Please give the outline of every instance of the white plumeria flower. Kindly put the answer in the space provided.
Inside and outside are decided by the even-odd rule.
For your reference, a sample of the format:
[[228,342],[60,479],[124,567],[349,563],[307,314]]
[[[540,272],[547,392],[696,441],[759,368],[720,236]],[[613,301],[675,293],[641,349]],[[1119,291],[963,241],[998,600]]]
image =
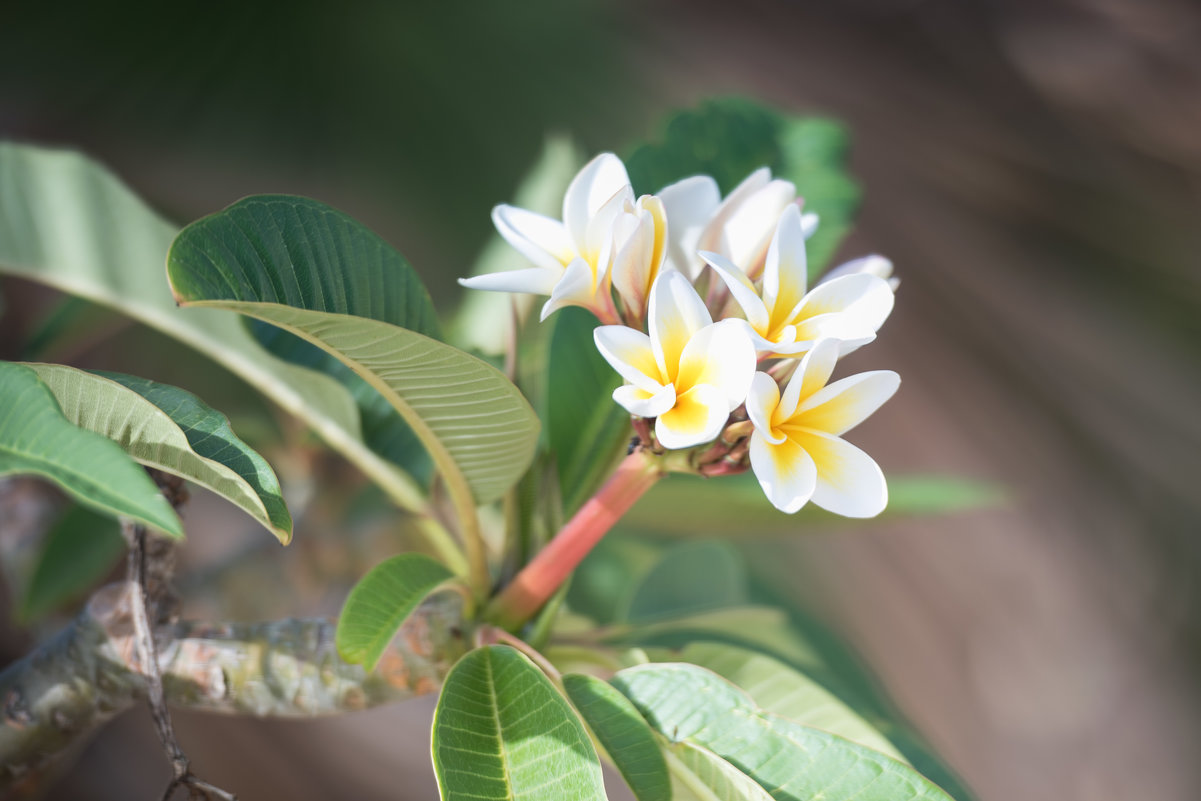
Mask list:
[[749,445],[750,466],[771,503],[784,512],[794,513],[810,501],[829,511],[847,517],[874,517],[886,507],[888,496],[886,481],[878,465],[865,452],[841,439],[841,435],[868,417],[896,392],[901,378],[893,371],[875,371],[854,375],[826,385],[839,354],[839,342],[823,339],[806,354],[781,395],[774,378],[763,372],[755,373],[746,402],[747,413],[754,426]]
[[[654,216],[657,205],[643,200],[636,205],[626,170],[620,159],[611,153],[603,153],[582,168],[569,185],[564,197],[562,222],[530,211],[507,205],[494,207],[492,217],[497,230],[512,246],[533,263],[535,267],[460,279],[459,284],[476,289],[550,295],[540,314],[543,320],[558,308],[574,304],[590,309],[602,319],[616,319],[610,288],[612,277],[609,269],[615,257],[614,222],[622,214],[631,214],[640,219],[644,210]],[[642,236],[638,228],[626,225],[617,251],[619,255],[631,250],[630,241]],[[622,256],[623,266],[630,260]]]
[[728,259],[717,253],[702,251],[700,255],[724,281],[734,299],[743,311],[760,355],[792,356],[804,353],[819,339],[832,338],[844,340],[843,355],[872,340],[891,311],[894,301],[893,292],[885,280],[866,272],[844,275],[822,283],[807,292],[807,264],[803,221],[798,207],[791,205],[781,214],[766,257],[761,290],[757,290],[747,275]]
[[[785,208],[797,201],[796,186],[787,180],[772,179],[769,168],[761,168],[750,175],[722,201],[716,180],[708,176],[698,175],[674,183],[657,193],[665,207],[669,234],[667,264],[695,280],[705,267],[696,253],[703,250],[720,254],[752,276],[757,275],[772,233],[774,222]],[[816,215],[805,215],[811,234],[817,223]]]
[[603,356],[628,383],[615,390],[613,399],[635,416],[656,419],[655,432],[660,444],[669,449],[687,448],[713,440],[721,433],[731,411],[743,403],[755,370],[755,351],[744,327],[733,320],[713,323],[706,307],[687,278],[677,271],[664,271],[654,283],[649,296],[649,334],[621,325],[599,326],[594,332],[595,343]]

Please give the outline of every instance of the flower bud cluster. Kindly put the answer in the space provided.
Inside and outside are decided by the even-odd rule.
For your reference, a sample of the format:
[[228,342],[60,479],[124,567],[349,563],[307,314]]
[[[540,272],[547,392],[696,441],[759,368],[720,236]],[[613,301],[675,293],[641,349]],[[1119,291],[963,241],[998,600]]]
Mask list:
[[841,265],[809,288],[805,242],[819,224],[815,214],[802,214],[796,187],[761,168],[723,199],[713,178],[696,175],[636,199],[622,162],[612,154],[601,154],[582,169],[566,190],[561,221],[502,204],[492,214],[499,233],[535,266],[459,280],[472,288],[548,295],[541,319],[570,304],[590,309],[602,324],[593,333],[598,350],[625,381],[612,397],[630,413],[645,445],[655,450],[687,452],[687,468],[707,476],[752,469],[772,504],[793,513],[809,501],[844,516],[871,517],[887,504],[887,485],[876,462],[840,436],[872,413],[896,391],[900,378],[891,371],[868,372],[829,382],[838,358],[873,340],[892,308],[896,283],[889,260],[873,255]]

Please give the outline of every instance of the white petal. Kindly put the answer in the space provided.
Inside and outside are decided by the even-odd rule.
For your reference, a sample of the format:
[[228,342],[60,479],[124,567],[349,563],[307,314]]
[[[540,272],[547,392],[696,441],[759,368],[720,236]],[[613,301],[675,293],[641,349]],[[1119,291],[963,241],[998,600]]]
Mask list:
[[806,504],[814,492],[817,480],[817,472],[814,461],[806,451],[796,443],[787,439],[778,444],[772,444],[757,431],[751,434],[749,450],[751,468],[770,502],[777,508],[789,514],[794,513]]
[[811,238],[818,228],[820,220],[819,216],[815,213],[804,213],[801,218],[802,228],[802,232],[805,239]]
[[543,306],[540,319],[544,321],[554,311],[567,306],[576,305],[595,310],[599,303],[595,278],[592,267],[580,257],[570,263],[565,270],[562,277],[554,287],[550,298]]
[[563,275],[562,269],[552,270],[537,268],[528,268],[457,279],[459,284],[470,289],[549,295]]
[[806,399],[825,385],[833,371],[839,355],[839,340],[821,340],[807,352],[790,379],[782,395],[776,417],[772,420],[777,424],[790,419],[794,415],[800,401]]
[[655,393],[668,381],[660,381],[661,375],[656,364],[649,337],[643,332],[622,325],[607,325],[594,328],[594,341],[600,353],[625,380],[645,391]]
[[650,392],[631,385],[624,385],[617,388],[613,394],[613,399],[633,415],[645,418],[655,418],[671,409],[676,403],[676,395],[674,385],[669,383],[655,392]]
[[676,269],[693,279],[699,274],[702,264],[695,254],[697,244],[706,223],[720,205],[720,192],[715,180],[709,176],[699,175],[683,179],[664,188],[657,193],[665,209],[668,232],[667,261]]
[[737,186],[715,209],[706,224],[696,245],[697,249],[715,251],[721,251],[723,240],[723,230],[731,215],[744,203],[757,192],[770,183],[771,173],[769,168],[763,167],[754,171]]
[[805,240],[799,207],[795,203],[789,205],[780,216],[767,255],[763,277],[762,299],[774,322],[793,310],[805,297],[807,286],[807,261]]
[[651,278],[647,288],[662,267],[666,259],[666,250],[668,246],[669,232],[665,208],[660,198],[650,195],[644,195],[638,199],[635,207],[639,216],[645,219],[648,215],[654,230],[654,245],[652,253],[652,269]]
[[891,278],[894,270],[893,263],[885,257],[875,254],[851,260],[832,269],[818,283],[823,283],[846,275],[859,274],[869,274],[886,280]]
[[655,243],[655,226],[654,219],[648,210],[638,214],[621,214],[613,224],[614,254],[611,270],[612,283],[629,308],[642,312],[645,307],[652,277]]
[[754,426],[756,432],[771,444],[782,444],[785,439],[785,435],[773,433],[771,422],[773,414],[780,401],[780,393],[776,381],[768,374],[758,371],[753,378],[746,398],[746,408],[748,416]]
[[627,184],[609,198],[593,213],[586,225],[584,241],[581,248],[581,255],[600,270],[608,265],[610,256],[607,252],[613,247],[613,222],[624,212],[633,210],[633,191]]
[[780,330],[775,336],[775,341],[766,340],[756,341],[756,346],[760,351],[761,355],[767,358],[778,357],[798,357],[809,350],[815,341],[807,339],[798,341],[797,337],[798,331],[796,326],[789,325]]
[[856,343],[842,350],[843,355],[875,338],[874,330],[870,326],[871,321],[846,312],[829,312],[798,321],[796,328],[796,339],[811,341],[828,338]]
[[681,272],[667,271],[660,274],[650,292],[648,327],[657,362],[663,375],[674,381],[684,347],[696,332],[713,322],[705,305],[687,278]]
[[565,194],[563,205],[563,221],[578,250],[582,252],[585,246],[588,224],[593,215],[623,187],[629,184],[628,175],[620,159],[612,153],[602,153],[585,165],[572,181]]
[[848,517],[865,518],[877,516],[886,506],[888,498],[887,484],[879,466],[862,450],[833,435],[811,430],[803,430],[794,434],[790,432],[790,441],[795,441],[809,453],[817,467],[817,485],[811,499],[817,505],[833,513]]
[[825,386],[805,399],[799,404],[791,422],[797,425],[818,430],[839,436],[863,421],[895,394],[900,383],[900,376],[892,371],[873,371],[853,375]]
[[839,357],[841,358],[876,340],[875,334],[858,338],[841,339],[839,353]]
[[721,215],[745,202],[756,193],[771,182],[771,170],[767,167],[760,167],[749,175],[732,190],[721,203],[715,216]]
[[879,329],[891,311],[895,301],[894,294],[887,282],[875,276],[861,273],[844,276],[819,284],[806,296],[793,321],[807,320],[821,314],[837,312],[854,321],[857,328],[872,333]]
[[782,180],[773,180],[735,209],[723,226],[722,247],[720,251],[743,269],[752,278],[757,277],[776,224],[784,210],[795,200],[796,193],[795,186],[790,182]]
[[575,247],[564,225],[560,222],[533,212],[509,205],[497,205],[492,212],[492,219],[497,230],[507,242],[533,263],[545,269],[562,268],[576,256]]
[[729,416],[725,394],[721,389],[707,385],[699,385],[677,395],[675,406],[657,417],[655,431],[656,437],[665,448],[672,449],[687,448],[713,440],[719,435]]
[[722,390],[727,398],[727,412],[737,408],[745,399],[755,372],[756,358],[755,349],[747,333],[745,324],[738,320],[724,320],[699,330],[688,342],[682,352],[675,382],[678,392],[682,393],[691,387],[702,385],[714,386]]
[[767,333],[769,322],[768,310],[751,282],[739,268],[727,259],[719,254],[708,251],[700,251],[699,255],[709,264],[730,290],[731,295],[745,314],[752,328],[763,334]]

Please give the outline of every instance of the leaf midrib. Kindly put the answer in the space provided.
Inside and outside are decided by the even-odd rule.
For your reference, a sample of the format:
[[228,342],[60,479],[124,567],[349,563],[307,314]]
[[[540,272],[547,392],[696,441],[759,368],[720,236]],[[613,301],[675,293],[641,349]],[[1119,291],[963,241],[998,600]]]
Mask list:
[[487,673],[487,685],[490,690],[489,695],[494,724],[497,732],[498,752],[504,777],[506,792],[506,801],[514,801],[513,784],[509,768],[508,754],[505,746],[504,729],[500,719],[498,698],[497,693],[499,689],[495,685],[492,661],[492,653],[488,652],[484,661]]

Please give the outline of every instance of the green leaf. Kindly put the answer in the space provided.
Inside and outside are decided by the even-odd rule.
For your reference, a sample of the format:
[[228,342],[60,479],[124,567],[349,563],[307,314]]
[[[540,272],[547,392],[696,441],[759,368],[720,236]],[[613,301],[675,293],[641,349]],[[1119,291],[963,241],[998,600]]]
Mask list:
[[[199,299],[188,304],[221,307],[266,321],[301,336],[335,355],[378,390],[409,422],[442,474],[462,520],[474,519],[475,506],[498,498],[520,477],[533,458],[540,423],[518,389],[490,365],[457,349],[411,331],[372,320],[265,303]],[[186,268],[173,261],[172,274]]]
[[562,679],[568,696],[608,754],[639,801],[672,801],[671,787],[666,762],[647,724],[628,699],[604,681],[582,674],[567,674]]
[[18,618],[23,624],[36,621],[78,597],[109,573],[125,550],[125,544],[116,519],[95,512],[80,504],[72,504],[54,523],[47,533],[27,588],[20,602]]
[[72,295],[58,301],[28,334],[22,353],[23,359],[28,361],[41,360],[56,361],[46,353],[60,352],[65,348],[70,348],[94,341],[98,331],[113,327],[113,314],[111,310]]
[[227,417],[206,404],[196,396],[179,388],[138,377],[107,371],[91,371],[137,393],[167,414],[184,433],[192,450],[203,458],[220,463],[240,476],[259,498],[272,526],[291,537],[292,519],[287,509],[277,477],[265,459],[235,434]]
[[664,752],[672,779],[673,801],[771,801],[771,796],[759,784],[725,760],[705,749],[688,742],[666,743]]
[[345,661],[363,665],[369,671],[373,670],[387,646],[408,617],[424,599],[454,578],[454,574],[438,561],[422,554],[408,553],[389,558],[377,565],[358,582],[349,594],[338,620],[335,638],[336,649]]
[[380,237],[344,213],[312,199],[280,195],[248,196],[219,212],[188,225],[177,237],[168,254],[171,285],[181,299],[221,299],[279,304],[298,308],[356,316],[387,322],[433,338],[440,337],[435,310],[426,288],[402,256]]
[[632,623],[638,623],[685,615],[719,608],[743,605],[749,602],[746,591],[747,573],[743,557],[728,543],[717,541],[681,542],[665,550],[660,559],[642,579],[624,605],[622,618]]
[[809,801],[817,797],[827,801],[948,801],[948,795],[908,766],[878,752],[829,733],[804,726],[759,709],[745,693],[713,673],[691,664],[643,665],[618,672],[611,682],[628,697],[656,730],[674,742],[688,742],[710,750],[756,781],[777,801]]
[[555,455],[566,514],[571,514],[596,491],[625,452],[631,432],[629,413],[612,400],[612,393],[622,382],[621,378],[601,356],[593,341],[593,332],[599,323],[591,313],[577,306],[560,310],[555,316],[550,337],[546,384],[547,432],[550,450]]
[[[217,459],[206,458],[193,449],[189,437],[168,413],[138,392],[110,378],[61,365],[29,364],[54,394],[64,415],[74,424],[112,440],[139,463],[191,481],[226,499],[248,513],[285,544],[291,539],[291,522],[270,469],[265,468],[275,488],[266,500],[241,474]],[[159,398],[176,408],[182,403],[192,402],[194,415],[201,408],[201,424],[213,424],[216,413],[201,404],[193,397],[173,387],[135,379],[151,387]],[[235,439],[242,449],[233,448],[230,442],[212,442],[219,449],[231,448],[225,453],[233,460],[240,461],[251,450]]]
[[[418,488],[400,469],[374,452],[364,440],[354,402],[343,386],[328,376],[283,362],[262,349],[233,313],[216,309],[179,311],[163,278],[163,265],[177,228],[161,218],[108,171],[80,154],[0,142],[0,270],[106,305],[185,343],[234,372],[287,411],[307,422],[330,446],[344,455],[387,491],[395,503],[415,510],[425,503]],[[439,542],[440,550],[450,554],[454,546]]]
[[606,641],[625,644],[679,648],[698,640],[716,640],[735,644],[766,652],[807,670],[811,667],[819,669],[824,665],[823,658],[810,642],[792,627],[788,614],[776,607],[748,605],[696,613],[679,617],[634,625],[617,625],[607,629]]
[[572,610],[591,618],[600,624],[624,621],[621,615],[630,598],[646,573],[661,560],[662,547],[660,543],[641,538],[624,536],[619,532],[613,532],[603,538],[585,558],[573,575],[567,597],[567,602]]
[[745,99],[729,98],[705,102],[697,108],[677,114],[668,121],[659,142],[641,145],[625,159],[634,188],[640,192],[655,192],[670,183],[698,173],[713,175],[725,195],[757,168],[769,166],[774,175],[794,182],[807,210],[820,214],[820,226],[806,246],[811,277],[815,277],[825,268],[848,230],[861,198],[858,188],[846,171],[847,134],[842,126],[829,119],[799,117],[780,113]]
[[334,378],[345,387],[358,410],[362,438],[368,443],[371,451],[400,467],[426,490],[432,473],[432,465],[428,455],[413,431],[387,400],[368,383],[337,358],[318,347],[288,332],[260,320],[248,319],[246,323],[257,342],[274,355],[292,364],[314,370]]
[[[250,198],[190,225],[178,236],[168,256],[168,276],[180,303],[237,311],[283,328],[337,357],[386,398],[412,428],[445,478],[461,515],[473,514],[473,506],[499,498],[520,476],[533,458],[539,422],[523,396],[504,376],[484,362],[418,332],[430,328],[423,310],[428,301],[422,289],[422,303],[384,290],[386,270],[358,270],[356,259],[376,260],[376,245],[362,242],[342,218],[303,198]],[[381,320],[385,318],[406,320],[405,328]]]
[[794,670],[786,664],[767,655],[725,644],[702,642],[688,645],[678,655],[678,660],[703,667],[721,676],[742,689],[764,710],[802,724],[827,731],[886,754],[900,761],[907,760],[888,739],[853,710],[818,683]]
[[[263,195],[244,199],[217,214],[189,226],[192,236],[179,244],[176,252],[185,252],[184,258],[205,258],[205,254],[186,254],[187,245],[205,241],[219,249],[211,271],[198,271],[184,275],[185,291],[200,297],[213,288],[204,281],[222,282],[218,270],[230,264],[243,271],[237,278],[257,284],[250,294],[234,290],[232,297],[277,302],[285,305],[366,317],[399,326],[439,340],[441,336],[433,304],[418,275],[399,252],[373,232],[349,216],[318,201],[300,197]],[[330,375],[347,387],[359,410],[363,434],[373,451],[404,468],[411,475],[428,475],[428,458],[408,424],[376,390],[331,355],[290,334],[260,323],[250,327],[257,340],[268,350],[286,361]],[[203,229],[205,238],[194,235]]]
[[508,646],[489,646],[471,651],[458,662],[446,677],[434,716],[432,741],[433,761],[442,801],[605,801],[599,760],[584,728],[570,706],[549,681],[526,657]]
[[[797,534],[808,530],[828,530],[831,526],[847,527],[864,525],[863,521],[839,517],[809,504],[796,514],[788,515],[770,506],[754,476],[747,474],[714,480],[680,474],[660,482],[638,501],[622,520],[623,526],[652,533],[686,537],[721,535],[727,537],[747,538]],[[889,505],[879,519],[946,514],[997,504],[1004,496],[995,485],[958,477],[913,475],[889,477]]]
[[182,525],[169,504],[143,469],[127,456],[117,444],[102,436],[75,426],[64,416],[54,395],[33,370],[23,365],[0,362],[0,475],[32,474],[51,480],[79,502],[108,515],[123,516],[176,538],[183,538]]

